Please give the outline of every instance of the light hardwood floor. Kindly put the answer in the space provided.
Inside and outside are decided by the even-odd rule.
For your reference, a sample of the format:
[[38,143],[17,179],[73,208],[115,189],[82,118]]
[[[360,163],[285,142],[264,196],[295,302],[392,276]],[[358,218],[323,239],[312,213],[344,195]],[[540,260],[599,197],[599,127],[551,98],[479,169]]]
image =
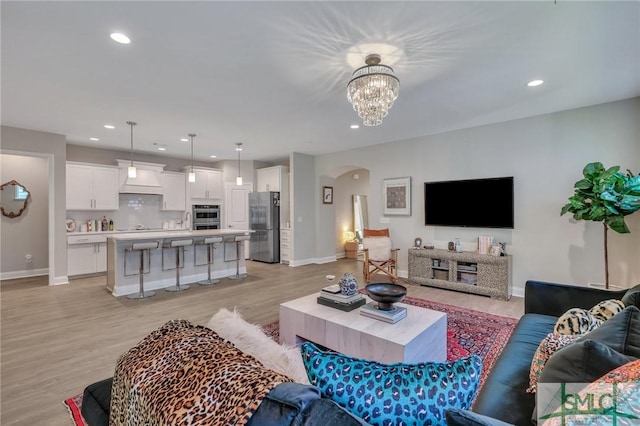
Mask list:
[[[178,294],[161,291],[153,298],[142,300],[115,298],[105,290],[106,278],[101,276],[72,280],[70,284],[52,287],[46,286],[46,277],[1,281],[1,400],[0,425],[71,425],[71,421],[62,403],[65,398],[82,392],[87,384],[112,376],[117,357],[153,330],[171,319],[182,318],[197,324],[205,324],[219,308],[237,308],[249,322],[264,324],[277,320],[279,303],[317,291],[325,285],[324,276],[329,273],[341,277],[344,272],[352,272],[359,283],[363,283],[362,263],[349,258],[326,264],[295,267],[248,262],[249,278],[240,282],[223,279],[222,283],[212,287],[193,285],[191,290]],[[516,318],[523,314],[523,302],[520,297],[504,301],[438,289],[408,285],[408,295]]]

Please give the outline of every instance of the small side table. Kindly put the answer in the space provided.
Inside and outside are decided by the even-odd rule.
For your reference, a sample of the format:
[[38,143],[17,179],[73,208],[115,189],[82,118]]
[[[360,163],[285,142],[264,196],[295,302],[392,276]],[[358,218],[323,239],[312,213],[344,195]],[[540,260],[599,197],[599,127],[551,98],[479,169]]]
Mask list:
[[352,259],[356,259],[358,254],[359,243],[356,241],[349,241],[345,243],[345,257],[348,258]]

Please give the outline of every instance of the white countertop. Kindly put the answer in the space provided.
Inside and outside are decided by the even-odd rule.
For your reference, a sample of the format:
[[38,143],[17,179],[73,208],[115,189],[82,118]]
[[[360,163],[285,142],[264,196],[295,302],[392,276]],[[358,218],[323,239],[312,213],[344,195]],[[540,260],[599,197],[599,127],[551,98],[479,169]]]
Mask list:
[[227,229],[213,229],[209,230],[164,230],[144,232],[116,233],[108,237],[117,242],[126,241],[173,238],[187,238],[191,237],[196,238],[201,237],[221,235],[235,235],[248,234],[254,231],[249,230]]
[[116,234],[131,233],[138,233],[161,232],[159,231],[168,232],[182,232],[191,230],[189,229],[179,229],[175,228],[171,229],[164,229],[156,228],[154,229],[118,229],[111,231],[103,231],[81,232],[79,231],[67,232],[67,236],[78,236],[99,235],[103,235],[108,236]]

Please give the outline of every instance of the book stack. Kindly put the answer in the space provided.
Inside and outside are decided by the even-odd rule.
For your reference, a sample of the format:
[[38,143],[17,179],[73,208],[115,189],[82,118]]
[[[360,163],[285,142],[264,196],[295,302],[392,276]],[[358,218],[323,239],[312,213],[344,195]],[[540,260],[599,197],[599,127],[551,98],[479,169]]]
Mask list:
[[333,286],[326,287],[322,289],[318,298],[317,299],[317,303],[344,311],[348,312],[357,308],[365,304],[366,302],[365,298],[360,294],[350,295],[352,296],[346,296],[340,293],[339,285],[331,285]]
[[360,314],[364,316],[382,321],[393,324],[399,321],[407,316],[407,309],[404,307],[395,306],[392,310],[388,311],[384,311],[377,308],[377,302],[371,302],[362,306],[360,310]]

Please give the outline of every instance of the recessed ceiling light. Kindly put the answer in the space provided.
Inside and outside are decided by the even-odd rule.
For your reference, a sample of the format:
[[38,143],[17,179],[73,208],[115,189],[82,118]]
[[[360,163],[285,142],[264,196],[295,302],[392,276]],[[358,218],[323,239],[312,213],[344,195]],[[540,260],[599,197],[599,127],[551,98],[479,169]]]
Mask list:
[[94,137],[88,138],[92,141],[99,141],[99,139]]
[[349,127],[352,129],[358,129],[359,127],[359,125],[357,124],[353,124]]
[[111,39],[119,43],[124,44],[130,44],[131,40],[125,35],[121,33],[113,33],[111,34],[110,35]]
[[115,126],[107,124],[103,126],[105,127],[103,128],[110,129],[115,129]]
[[217,158],[217,156],[215,155],[210,155],[210,158]]
[[189,142],[189,139],[185,138],[181,138],[180,141],[183,142]]
[[542,80],[533,80],[527,83],[528,88],[529,87],[534,87],[542,85],[545,82]]
[[157,150],[162,151],[166,151],[166,148],[164,147],[158,147]]

